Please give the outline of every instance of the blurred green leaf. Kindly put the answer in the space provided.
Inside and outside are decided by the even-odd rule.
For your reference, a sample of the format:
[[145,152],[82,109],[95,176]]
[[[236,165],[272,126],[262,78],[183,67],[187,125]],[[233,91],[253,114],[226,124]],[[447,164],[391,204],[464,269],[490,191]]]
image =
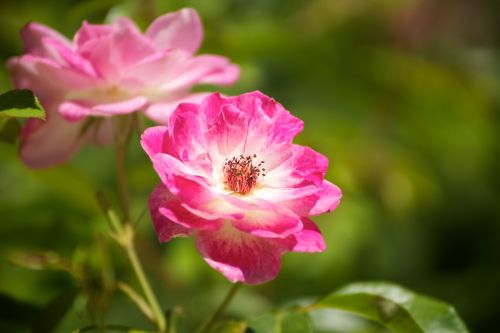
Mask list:
[[10,118],[0,117],[0,140],[1,142],[12,143],[10,144],[15,143],[17,138],[19,134],[20,126],[19,122],[15,119],[14,118]]
[[32,333],[49,333],[53,332],[58,325],[71,307],[77,296],[80,290],[74,289],[59,295],[52,300],[47,305],[38,315],[33,325]]
[[33,252],[17,251],[13,251],[8,254],[8,259],[13,263],[17,265],[28,269],[39,270],[49,269],[56,270],[61,270],[66,271],[74,275],[76,274],[73,270],[70,262],[58,254],[54,252],[50,251],[39,251]]
[[313,331],[309,317],[305,314],[290,312],[279,312],[262,315],[251,321],[249,325],[250,332],[255,333],[312,333]]
[[25,90],[22,89],[18,90],[12,90],[0,95],[0,117],[36,118],[45,119],[45,112],[38,100],[30,90]]
[[226,321],[220,322],[215,325],[211,331],[211,332],[216,333],[245,333],[247,328],[247,326],[245,322],[240,321],[236,321],[230,320],[232,321]]
[[321,307],[337,309],[353,313],[380,323],[395,332],[408,333],[468,333],[467,329],[453,307],[444,303],[414,293],[396,285],[388,283],[354,283],[346,286],[324,298],[311,307]]

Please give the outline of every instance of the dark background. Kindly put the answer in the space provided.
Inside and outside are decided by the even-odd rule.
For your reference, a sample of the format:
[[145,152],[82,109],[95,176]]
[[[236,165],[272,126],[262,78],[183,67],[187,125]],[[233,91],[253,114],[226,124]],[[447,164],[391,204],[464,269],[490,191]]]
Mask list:
[[[344,189],[343,201],[335,213],[316,218],[325,235],[328,250],[320,254],[286,254],[281,272],[277,279],[263,286],[242,288],[229,312],[230,317],[254,316],[274,307],[313,299],[354,280],[389,280],[455,305],[472,332],[500,332],[500,51],[500,1],[441,0],[399,1],[383,0],[292,0],[144,1],[96,0],[84,2],[56,0],[0,1],[0,61],[23,52],[18,30],[30,20],[50,25],[71,37],[84,19],[97,23],[122,15],[132,16],[144,28],[153,17],[187,5],[198,9],[205,25],[205,40],[201,52],[225,55],[243,67],[240,83],[221,91],[232,95],[258,89],[271,96],[305,121],[305,129],[296,142],[310,146],[330,157],[330,166],[327,178]],[[43,262],[13,251],[54,251],[76,266],[83,264],[94,277],[58,327],[60,333],[87,325],[94,318],[85,311],[85,300],[95,302],[93,309],[108,308],[107,322],[148,327],[131,303],[118,291],[108,305],[107,294],[115,278],[136,285],[126,259],[104,235],[107,227],[94,200],[94,190],[101,187],[112,197],[115,187],[114,156],[111,148],[86,147],[69,165],[42,171],[30,171],[18,160],[17,147],[0,143],[0,308],[2,325],[14,332],[37,320],[37,313],[58,295],[70,292],[76,284],[69,274],[55,270],[33,270],[26,267],[42,268]],[[230,284],[203,262],[190,239],[177,239],[167,244],[158,244],[148,215],[140,224],[138,245],[149,275],[164,307],[181,304],[181,326],[187,332],[216,305]],[[128,165],[134,216],[140,214],[157,179],[136,138],[131,143]],[[380,328],[337,313],[314,319],[320,332],[381,332]],[[12,88],[5,67],[0,67],[0,92]]]

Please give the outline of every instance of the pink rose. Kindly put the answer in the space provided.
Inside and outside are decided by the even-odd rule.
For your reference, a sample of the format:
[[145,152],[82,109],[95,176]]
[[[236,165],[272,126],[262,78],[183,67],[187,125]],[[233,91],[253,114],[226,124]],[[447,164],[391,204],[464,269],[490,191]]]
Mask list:
[[259,92],[253,92],[234,97],[225,98],[216,93],[208,96],[199,104],[184,103],[179,105],[171,115],[168,127],[160,126],[147,129],[142,136],[142,147],[150,157],[161,182],[152,193],[149,204],[158,237],[161,242],[166,242],[177,236],[195,235],[198,249],[208,264],[218,270],[232,282],[240,281],[250,284],[262,283],[273,279],[279,272],[282,253],[291,252],[319,252],[325,249],[324,241],[318,227],[307,217],[334,210],[340,202],[341,189],[324,179],[328,162],[327,158],[311,149],[292,143],[293,138],[303,129],[303,122],[293,116],[280,104]]
[[[194,84],[215,84],[222,85],[234,83],[239,78],[239,68],[224,57],[213,55],[194,56],[202,41],[203,31],[199,16],[195,10],[188,8],[156,18],[143,35],[128,18],[121,18],[109,25],[95,25],[84,22],[71,41],[52,29],[40,24],[32,23],[23,28],[21,35],[25,45],[25,55],[9,59],[8,66],[16,87],[33,90],[49,113],[47,122],[30,119],[21,132],[21,157],[26,164],[32,167],[44,167],[64,162],[70,158],[78,148],[86,142],[101,144],[109,143],[113,136],[110,117],[142,110],[153,120],[164,123],[172,109],[181,101],[199,101],[205,94],[190,94],[190,90]],[[89,124],[89,119],[99,120]]]

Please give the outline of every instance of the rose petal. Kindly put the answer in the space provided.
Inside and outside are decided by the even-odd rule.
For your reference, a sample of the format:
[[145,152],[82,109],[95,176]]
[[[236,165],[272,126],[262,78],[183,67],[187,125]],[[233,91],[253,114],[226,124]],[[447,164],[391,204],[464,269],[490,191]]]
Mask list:
[[323,252],[326,248],[325,242],[323,237],[319,229],[314,222],[306,218],[302,218],[303,226],[303,230],[295,234],[288,237],[285,241],[288,245],[290,251],[297,252]]
[[182,49],[192,54],[200,47],[203,37],[203,30],[201,21],[196,11],[190,8],[185,8],[176,12],[167,14],[160,17],[153,21],[147,29],[145,34],[147,38],[149,38],[159,50],[175,48]]
[[141,136],[141,145],[142,147],[151,159],[158,153],[163,153],[164,137],[168,132],[167,126],[157,126],[151,127],[146,129],[144,133]]
[[[279,155],[271,153],[264,154],[263,158],[266,162],[267,170],[266,177],[264,181],[266,186],[275,187],[282,187],[286,188],[304,186],[313,184],[318,187],[322,185],[323,181],[328,165],[328,159],[323,155],[310,148],[297,145],[290,145],[289,150],[290,154],[286,160],[280,159],[276,159]],[[286,157],[284,153],[280,156]]]
[[149,200],[149,206],[151,215],[159,241],[162,242],[167,242],[175,237],[183,237],[191,235],[191,230],[174,222],[166,216],[160,211],[161,208],[176,200],[174,196],[168,191],[163,184],[159,184],[152,193]]
[[254,236],[241,232],[227,224],[217,231],[201,231],[196,234],[196,241],[198,249],[203,256],[205,260],[210,266],[219,271],[231,282],[243,282],[249,284],[259,284],[264,283],[275,278],[280,269],[281,261],[281,255],[285,248],[278,242],[272,239],[267,239]]
[[20,33],[24,43],[25,48],[25,52],[30,54],[44,57],[45,56],[49,56],[53,60],[57,60],[52,57],[52,53],[47,51],[46,45],[44,39],[50,38],[51,39],[57,41],[66,47],[71,49],[72,45],[68,39],[58,32],[42,24],[31,22],[22,28]]
[[99,104],[92,106],[91,111],[93,112],[90,114],[97,116],[111,116],[130,113],[141,110],[148,102],[147,98],[143,96],[137,96],[132,98],[118,102],[114,103]]
[[102,77],[111,82],[120,80],[122,72],[127,68],[134,65],[152,54],[156,52],[150,41],[140,34],[136,27],[129,21],[125,19],[120,19],[113,23],[111,31],[107,34],[87,41],[77,49],[78,53],[92,63],[97,73]]
[[84,142],[84,136],[80,135],[82,122],[68,122],[56,112],[51,112],[47,117],[46,123],[39,120],[30,119],[25,125],[21,135],[20,154],[21,158],[25,164],[32,168],[43,168],[63,163],[69,159],[81,146]]
[[161,102],[152,104],[145,110],[145,114],[152,120],[160,124],[168,125],[168,120],[173,111],[182,103],[199,104],[210,93],[193,93],[195,94],[190,94],[182,98],[178,99],[168,102]]
[[342,192],[339,187],[325,180],[322,185],[320,191],[316,194],[318,195],[318,199],[315,205],[309,213],[309,216],[321,214],[335,210],[339,204],[342,197]]
[[74,42],[78,49],[79,48],[89,41],[93,40],[98,39],[111,33],[112,29],[113,29],[111,25],[104,25],[90,24],[86,21],[83,21],[82,25],[76,33],[74,37]]
[[303,228],[301,220],[297,216],[289,215],[278,212],[276,207],[273,207],[277,210],[266,209],[247,211],[241,219],[237,219],[232,222],[234,227],[242,231],[256,236],[270,238],[282,238],[298,232]]

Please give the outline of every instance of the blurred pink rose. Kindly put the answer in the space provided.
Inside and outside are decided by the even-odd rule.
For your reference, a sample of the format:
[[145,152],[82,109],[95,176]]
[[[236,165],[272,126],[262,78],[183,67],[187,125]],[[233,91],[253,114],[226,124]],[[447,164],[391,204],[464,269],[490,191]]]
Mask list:
[[[198,101],[206,94],[190,94],[190,90],[194,84],[215,84],[222,85],[234,83],[239,78],[239,68],[223,56],[209,55],[194,56],[202,41],[203,31],[199,16],[195,10],[188,8],[156,18],[143,35],[133,22],[126,18],[121,18],[109,25],[95,25],[84,22],[71,41],[48,27],[35,23],[28,24],[21,32],[26,54],[9,60],[8,65],[15,87],[33,90],[48,111],[48,122],[30,119],[21,132],[21,157],[26,164],[32,167],[44,167],[64,162],[85,142],[100,144],[109,143],[113,136],[110,116],[131,113],[141,109],[153,120],[164,123],[172,109],[181,101]],[[90,126],[86,125],[88,117],[104,117]]]
[[309,148],[293,144],[292,139],[303,129],[303,122],[293,116],[278,103],[258,91],[235,97],[225,98],[218,94],[209,95],[199,104],[183,103],[172,113],[168,127],[160,126],[146,129],[141,142],[161,180],[151,196],[149,206],[160,242],[168,242],[172,237],[194,235],[199,250],[208,264],[218,270],[232,282],[240,281],[250,284],[262,283],[273,279],[279,272],[282,253],[291,252],[319,252],[325,249],[324,241],[318,227],[307,217],[334,210],[340,202],[341,189],[324,179],[328,162],[327,158]]

